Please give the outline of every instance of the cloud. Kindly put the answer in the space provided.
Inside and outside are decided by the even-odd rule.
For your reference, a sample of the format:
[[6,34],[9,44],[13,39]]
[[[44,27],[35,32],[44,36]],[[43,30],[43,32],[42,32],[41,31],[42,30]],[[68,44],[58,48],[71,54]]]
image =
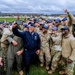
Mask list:
[[19,12],[26,13],[28,12],[29,13],[46,13],[50,14],[57,13],[63,13],[63,9],[67,9],[73,13],[74,13],[75,5],[75,0],[3,0],[1,1],[0,2],[0,11],[3,12],[11,12],[9,13],[16,12],[14,13],[18,12],[21,13]]

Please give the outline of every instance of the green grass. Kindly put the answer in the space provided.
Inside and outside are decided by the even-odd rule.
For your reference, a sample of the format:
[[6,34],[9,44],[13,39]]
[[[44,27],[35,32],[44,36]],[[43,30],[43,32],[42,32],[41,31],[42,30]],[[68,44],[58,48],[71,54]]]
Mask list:
[[[0,21],[2,21],[6,20],[7,22],[11,22],[16,20],[16,18],[0,18]],[[20,20],[24,20],[24,18],[20,18]]]
[[[30,68],[30,75],[49,75],[48,72],[45,68],[46,67],[42,67],[38,66],[38,67],[32,65]],[[59,75],[58,70],[52,74],[50,75]],[[18,73],[16,72],[14,72],[10,75],[18,75]],[[24,71],[24,75],[25,75],[25,70],[22,71]]]
[[[45,68],[45,65],[44,67],[40,67],[40,66],[37,67],[33,65],[30,67],[30,75],[60,75],[59,72],[58,68],[53,74],[48,74],[48,72]],[[17,71],[15,70],[16,71],[12,71],[11,75],[19,75]],[[25,75],[25,69],[23,70],[24,74]],[[74,75],[75,75],[75,71],[74,73]],[[60,66],[59,68],[61,69]],[[73,69],[75,70],[75,68]],[[5,74],[4,73],[4,75],[5,75]]]
[[[30,69],[30,75],[60,75],[59,72],[58,68],[53,74],[48,74],[48,71],[44,68],[46,67],[39,67],[41,66],[36,67],[32,65]],[[16,72],[14,72],[10,75],[18,75],[18,73]],[[24,71],[24,75],[25,75],[25,71],[23,70]],[[75,75],[75,73],[73,74]]]

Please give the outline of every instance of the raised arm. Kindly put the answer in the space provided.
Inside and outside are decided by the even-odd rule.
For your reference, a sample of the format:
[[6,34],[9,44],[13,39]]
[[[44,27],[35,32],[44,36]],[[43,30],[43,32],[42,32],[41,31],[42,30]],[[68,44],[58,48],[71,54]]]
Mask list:
[[22,38],[23,38],[24,34],[24,32],[20,32],[17,28],[17,24],[13,24],[12,27],[13,34]]
[[71,13],[70,14],[68,10],[64,10],[65,13],[67,13],[69,20],[69,24],[75,24],[75,20],[73,15]]

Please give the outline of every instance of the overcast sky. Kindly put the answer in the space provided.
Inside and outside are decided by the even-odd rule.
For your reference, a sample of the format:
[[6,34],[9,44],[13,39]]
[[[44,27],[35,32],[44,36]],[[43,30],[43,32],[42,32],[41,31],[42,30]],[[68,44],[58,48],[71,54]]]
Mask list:
[[46,13],[50,14],[57,13],[55,14],[60,13],[64,13],[63,10],[64,9],[68,9],[71,13],[75,13],[75,0],[0,0],[0,10],[1,12],[5,12],[9,13],[7,12],[14,13],[12,12],[18,13],[16,12],[21,13]]

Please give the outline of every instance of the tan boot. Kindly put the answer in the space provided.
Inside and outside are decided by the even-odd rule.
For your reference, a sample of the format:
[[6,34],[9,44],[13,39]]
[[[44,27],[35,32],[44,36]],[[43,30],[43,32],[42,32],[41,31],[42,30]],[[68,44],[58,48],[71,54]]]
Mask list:
[[39,65],[42,67],[45,65],[42,63]]
[[49,66],[46,66],[46,70],[49,70]]
[[23,75],[23,71],[21,71],[23,70],[19,71],[19,75]]
[[59,74],[62,75],[67,73],[64,71],[60,71]]
[[55,71],[51,70],[47,72],[49,73],[47,74],[51,74]]

